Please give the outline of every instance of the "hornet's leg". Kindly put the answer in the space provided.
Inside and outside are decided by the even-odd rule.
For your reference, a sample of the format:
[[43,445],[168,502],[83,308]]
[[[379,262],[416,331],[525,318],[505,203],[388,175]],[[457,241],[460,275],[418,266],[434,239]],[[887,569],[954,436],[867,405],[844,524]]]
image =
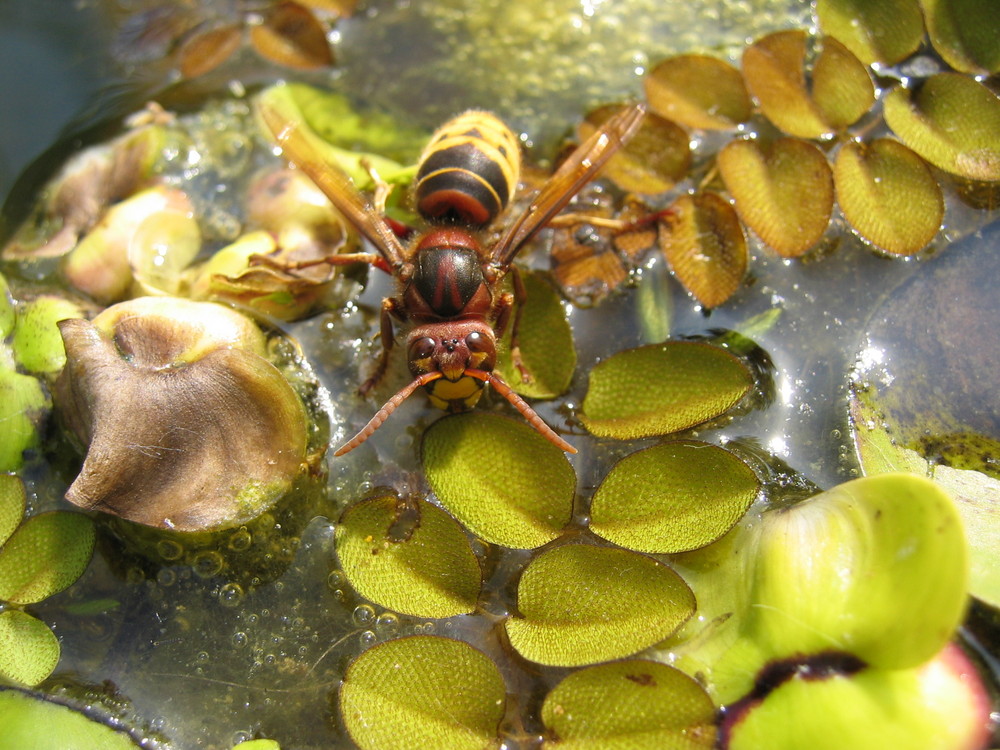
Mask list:
[[386,371],[391,350],[394,344],[394,334],[392,320],[392,316],[403,319],[400,303],[394,298],[385,298],[382,304],[380,318],[380,334],[382,346],[382,351],[379,361],[373,374],[358,390],[361,395],[367,395],[379,382],[384,375]]

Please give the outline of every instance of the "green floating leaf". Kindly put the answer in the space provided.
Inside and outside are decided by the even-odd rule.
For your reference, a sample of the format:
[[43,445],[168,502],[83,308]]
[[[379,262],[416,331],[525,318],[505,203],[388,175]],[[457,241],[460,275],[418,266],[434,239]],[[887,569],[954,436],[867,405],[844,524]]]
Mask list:
[[826,156],[818,147],[804,141],[782,137],[767,145],[755,140],[739,140],[730,142],[717,155],[717,164],[726,187],[735,200],[735,207],[742,220],[783,257],[797,257],[819,242],[828,227],[834,203],[833,177]]
[[659,445],[631,454],[614,466],[595,493],[591,509],[590,528],[596,534],[620,546],[646,553],[675,553],[695,549],[709,544],[727,532],[747,510],[759,491],[759,480],[747,465],[733,454],[717,446],[695,441],[678,441]]
[[4,276],[0,273],[0,340],[5,339],[13,332],[16,319],[16,312],[14,302],[10,292],[8,282]]
[[938,232],[944,213],[944,202],[940,187],[923,160],[905,146],[892,138],[879,138],[867,144],[852,142],[845,143],[838,152],[834,167],[834,176],[839,204],[849,222],[867,241],[888,252],[904,255],[915,253],[927,245]]
[[80,577],[89,563],[95,543],[95,532],[93,522],[83,514],[55,511],[31,517],[21,525],[0,551],[0,600],[22,605],[39,602],[69,586]]
[[663,663],[644,660],[629,660],[585,668],[566,677],[547,696],[542,707],[542,719],[552,739],[542,743],[544,749],[605,750],[705,750],[715,747],[716,735],[715,721],[716,707],[697,681]]
[[763,114],[780,129],[791,135],[806,138],[826,137],[852,124],[870,109],[874,101],[874,85],[866,68],[844,45],[831,37],[822,39],[822,47],[813,64],[811,90],[807,86],[805,64],[808,36],[804,30],[774,32],[759,40],[745,50],[742,61],[743,73],[751,93],[758,99]]
[[969,77],[954,73],[940,73],[929,78],[914,92],[897,86],[885,96],[883,102],[885,121],[899,138],[922,157],[944,171],[973,180],[992,181],[1000,180],[1000,98],[984,85]]
[[935,482],[909,474],[885,474],[844,483],[790,509],[766,514],[757,528],[758,539],[751,595],[750,636],[776,657],[832,651],[852,653],[870,666],[892,669],[908,668],[921,664],[943,648],[961,622],[967,602],[968,555],[961,521],[952,500]]
[[377,645],[364,652],[348,667],[339,694],[340,709],[348,732],[362,750],[411,750],[415,748],[436,748],[442,750],[483,750],[496,747],[499,724],[505,712],[506,688],[497,666],[481,652],[463,642],[435,636],[411,636]]
[[18,471],[23,463],[23,455],[25,451],[37,445],[39,440],[38,425],[51,405],[47,396],[40,384],[34,377],[9,370],[0,369],[0,422],[3,426],[0,436],[0,472]]
[[582,544],[568,544],[542,552],[527,565],[520,579],[517,598],[518,615],[507,620],[505,626],[512,646],[526,659],[551,666],[580,666],[629,656],[657,643],[671,634],[694,613],[695,601],[693,593],[675,572],[653,559],[627,550]]
[[[531,377],[531,382],[523,382],[521,373],[515,367],[509,356],[502,356],[496,369],[515,391],[530,398],[549,399],[563,394],[569,387],[576,365],[576,353],[572,333],[560,296],[543,275],[535,273],[521,273],[527,296],[522,308],[519,329],[519,345],[523,361]],[[502,347],[509,352],[511,329],[503,338]]]
[[661,222],[660,246],[675,274],[688,291],[706,308],[714,308],[724,303],[739,287],[746,273],[749,257],[742,226],[733,207],[722,197],[712,192],[705,191],[690,195],[683,195],[672,204],[669,212]]
[[0,737],[4,747],[37,750],[136,750],[139,746],[127,735],[88,718],[84,714],[72,709],[17,690],[3,689],[0,693]]
[[581,420],[588,430],[599,437],[633,439],[677,432],[717,417],[736,404],[753,386],[752,376],[744,364],[724,349],[701,342],[673,341],[619,352],[595,366],[590,374],[588,388],[582,407]]
[[21,522],[26,508],[26,495],[23,481],[15,475],[4,474],[0,476],[0,548],[8,539]]
[[934,48],[949,65],[960,72],[984,75],[1000,72],[1000,14],[994,0],[919,0],[922,6],[930,40]]
[[16,359],[28,371],[34,373],[52,373],[61,369],[65,364],[66,356],[61,336],[56,324],[59,320],[83,317],[80,310],[73,302],[54,296],[41,296],[24,306],[19,315],[12,343]]
[[518,549],[534,548],[555,540],[571,519],[576,479],[572,467],[563,452],[526,424],[481,411],[474,411],[439,419],[423,434],[422,455],[427,480],[442,504],[471,532],[488,542]]
[[816,13],[823,33],[836,38],[867,66],[876,63],[893,65],[908,57],[918,49],[923,39],[924,27],[919,0],[817,0]]
[[752,113],[752,105],[740,72],[724,60],[704,55],[688,54],[670,57],[656,65],[644,79],[646,98],[652,111],[669,120],[697,129],[729,130],[748,120]]
[[[623,190],[640,193],[661,193],[666,191],[685,176],[691,162],[690,139],[687,133],[676,124],[653,113],[647,113],[639,129],[602,170],[602,176],[612,181]],[[597,128],[617,112],[621,110],[621,106],[604,106],[590,113],[580,125],[578,135],[583,140],[596,132]]]
[[459,524],[441,509],[419,498],[405,504],[392,494],[368,499],[349,507],[344,513],[336,530],[336,551],[345,575],[357,592],[378,605],[397,612],[418,617],[442,618],[471,612],[476,608],[483,575],[470,544]]
[[[0,611],[0,676],[15,683],[30,686],[38,684],[50,675],[58,663],[60,652],[59,641],[46,624],[20,610]],[[3,729],[2,709],[0,712],[0,746],[8,741]],[[5,693],[0,692],[0,701]],[[12,748],[18,745],[4,745]],[[36,747],[32,744],[23,747]]]
[[885,748],[905,748],[909,750],[939,750],[943,748],[983,748],[989,746],[989,700],[975,675],[975,668],[964,658],[964,665],[952,665],[958,647],[952,647],[923,667],[898,671],[866,670],[851,676],[832,675],[820,680],[813,676],[797,675],[780,685],[733,723],[727,748],[734,750],[800,750],[805,747],[811,750],[881,750]]
[[277,741],[269,739],[257,739],[241,742],[234,746],[232,750],[281,750],[280,745]]

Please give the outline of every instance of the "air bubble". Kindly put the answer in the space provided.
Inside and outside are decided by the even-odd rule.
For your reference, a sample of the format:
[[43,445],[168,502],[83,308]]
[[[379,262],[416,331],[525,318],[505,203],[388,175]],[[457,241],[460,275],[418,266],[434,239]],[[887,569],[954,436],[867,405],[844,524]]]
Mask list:
[[251,545],[253,540],[251,534],[245,527],[241,527],[229,537],[228,545],[231,550],[239,552],[247,550]]
[[365,627],[374,623],[376,619],[375,611],[373,607],[367,604],[363,604],[356,607],[352,614],[352,618],[355,625],[359,627]]
[[362,647],[367,647],[372,645],[377,642],[378,639],[374,631],[366,630],[359,634],[359,640]]
[[233,634],[231,639],[233,646],[238,648],[242,648],[248,645],[249,639],[246,633],[241,631],[237,631],[237,632]]
[[400,624],[398,616],[390,612],[384,612],[377,617],[375,624],[375,629],[380,638],[385,639],[393,637],[398,633]]
[[224,561],[220,553],[212,550],[199,552],[193,559],[192,566],[195,574],[202,578],[209,578],[218,574],[223,569]]
[[218,594],[219,600],[222,605],[228,607],[235,607],[242,601],[244,594],[242,587],[238,584],[234,583],[228,583],[221,587]]
[[156,544],[157,552],[162,559],[166,561],[174,561],[179,559],[182,555],[184,550],[182,545],[176,541],[171,539],[163,539]]

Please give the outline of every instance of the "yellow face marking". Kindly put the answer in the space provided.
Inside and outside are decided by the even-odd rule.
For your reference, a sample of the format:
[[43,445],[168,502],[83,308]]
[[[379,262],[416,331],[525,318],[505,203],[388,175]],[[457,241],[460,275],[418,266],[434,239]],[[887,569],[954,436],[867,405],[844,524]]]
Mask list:
[[454,382],[441,378],[427,385],[428,397],[434,406],[443,410],[454,410],[457,405],[466,409],[471,409],[478,402],[483,390],[483,382],[471,377],[465,376]]

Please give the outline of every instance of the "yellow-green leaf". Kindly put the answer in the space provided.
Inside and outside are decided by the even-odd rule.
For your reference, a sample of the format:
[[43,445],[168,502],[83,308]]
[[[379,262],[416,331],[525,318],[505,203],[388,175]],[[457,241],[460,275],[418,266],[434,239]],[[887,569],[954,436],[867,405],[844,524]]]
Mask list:
[[1000,98],[984,85],[969,77],[954,73],[940,73],[929,78],[914,92],[898,86],[886,95],[883,102],[885,122],[903,142],[932,164],[943,170],[972,180],[993,181],[1000,180]]
[[125,733],[88,718],[81,712],[18,690],[2,689],[0,693],[0,736],[5,747],[38,750],[136,750],[139,746]]
[[36,378],[10,370],[0,369],[0,422],[3,426],[0,436],[0,471],[16,471],[22,467],[24,451],[37,445],[39,437],[38,426],[50,406],[49,398]]
[[473,533],[488,542],[514,548],[535,548],[555,539],[571,518],[575,488],[575,474],[564,453],[525,423],[481,411],[452,415],[437,421],[423,434],[422,455],[427,479],[442,505]]
[[591,372],[586,396],[583,401],[581,419],[588,430],[600,437],[631,439],[675,432],[717,417],[736,404],[752,388],[753,380],[747,367],[725,349],[701,342],[675,341],[623,351],[598,364]]
[[0,551],[0,600],[22,605],[36,603],[64,589],[77,580],[89,563],[95,543],[95,533],[93,522],[83,514],[55,511],[31,517],[21,525]]
[[739,287],[746,273],[749,255],[742,226],[733,207],[723,197],[711,192],[700,192],[693,195],[680,196],[670,207],[670,211],[661,222],[660,246],[676,276],[689,292],[706,308],[714,308],[724,303]]
[[1000,72],[1000,13],[994,0],[920,0],[923,9],[930,40],[934,48],[949,65],[959,71],[980,75]]
[[[691,162],[690,139],[686,132],[677,124],[648,111],[639,129],[602,170],[602,176],[614,182],[623,190],[640,193],[661,193],[668,190],[685,175]],[[593,134],[599,126],[622,108],[619,106],[604,106],[590,113],[580,125],[578,134],[581,140]]]
[[[527,298],[521,308],[519,331],[519,345],[523,361],[531,378],[530,382],[523,382],[522,375],[514,365],[509,355],[501,356],[496,369],[515,391],[530,398],[550,399],[562,394],[568,389],[576,366],[576,353],[572,334],[561,299],[555,289],[539,273],[522,273]],[[511,329],[510,325],[501,345],[509,352]]]
[[743,72],[748,88],[757,99],[764,115],[780,129],[791,135],[806,138],[826,137],[854,122],[870,108],[874,101],[874,86],[864,65],[844,46],[832,38],[825,38],[811,70],[812,86],[807,85],[805,62],[809,37],[804,30],[791,30],[773,33],[759,40],[745,50],[742,62]]
[[497,746],[498,726],[505,712],[506,688],[497,666],[481,652],[464,642],[433,636],[413,636],[383,643],[364,652],[348,667],[339,692],[340,710],[348,732],[362,750],[412,750],[416,748],[433,748],[441,750],[486,750]]
[[[14,683],[31,686],[39,683],[51,674],[59,661],[60,649],[58,640],[46,624],[20,610],[7,610],[0,613],[0,676]],[[0,745],[4,745],[8,740],[2,730],[3,720],[0,710]]]
[[784,257],[797,257],[820,241],[828,226],[834,202],[833,180],[828,161],[822,151],[812,144],[794,138],[782,138],[767,145],[754,140],[731,141],[717,155],[717,164],[727,189],[734,198],[736,210],[744,222],[759,235],[764,242]]
[[944,212],[944,203],[940,187],[923,160],[895,139],[881,138],[866,144],[846,142],[838,152],[834,167],[834,176],[839,204],[846,218],[863,237],[883,250],[897,254],[912,254],[926,246],[939,231]]
[[62,340],[56,324],[59,320],[70,318],[80,318],[82,314],[78,306],[68,300],[52,295],[43,295],[27,304],[20,310],[12,344],[17,361],[27,370],[34,373],[55,373],[65,365],[66,356]]
[[695,441],[677,441],[663,444],[631,454],[614,466],[597,490],[592,501],[590,527],[594,533],[620,546],[646,553],[675,553],[698,548],[710,543],[728,531],[748,509],[759,489],[759,482],[751,469],[736,456],[717,446]]
[[480,567],[469,542],[458,523],[442,510],[424,500],[401,501],[394,495],[385,495],[365,500],[349,507],[342,516],[336,530],[336,552],[345,575],[357,592],[381,607],[417,617],[443,618],[472,612],[476,608],[482,577]]
[[881,63],[887,65],[893,65],[908,57],[916,51],[923,39],[924,26],[919,0],[817,0],[816,13],[823,33],[836,38],[865,64]]
[[585,668],[566,677],[547,696],[542,707],[542,720],[552,738],[541,745],[546,750],[707,750],[715,747],[716,735],[715,721],[716,708],[702,687],[692,678],[666,664],[644,660],[627,660]]
[[0,548],[8,539],[21,522],[26,508],[26,495],[23,482],[17,475],[0,474]]
[[542,552],[527,565],[520,579],[517,596],[517,614],[504,623],[511,644],[523,657],[538,663],[555,666],[577,666],[620,658],[634,654],[666,638],[694,613],[694,594],[674,571],[653,559],[627,550],[582,544],[568,544]]
[[651,110],[663,117],[692,128],[728,130],[749,119],[753,108],[740,72],[726,61],[705,55],[686,54],[670,57],[656,65],[644,79],[646,97]]

